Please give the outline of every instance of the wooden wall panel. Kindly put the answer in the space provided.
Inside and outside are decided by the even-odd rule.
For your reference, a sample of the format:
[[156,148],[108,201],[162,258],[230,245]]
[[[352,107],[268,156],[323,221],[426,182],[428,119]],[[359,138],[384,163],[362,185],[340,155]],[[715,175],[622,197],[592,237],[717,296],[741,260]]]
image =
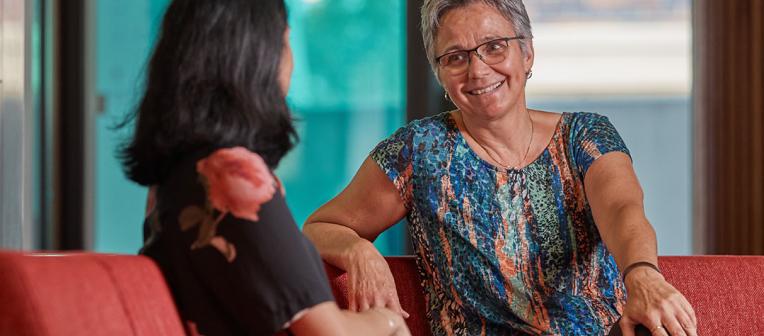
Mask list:
[[698,0],[694,2],[695,83],[694,186],[695,252],[718,254],[764,254],[764,0],[736,0],[730,1]]

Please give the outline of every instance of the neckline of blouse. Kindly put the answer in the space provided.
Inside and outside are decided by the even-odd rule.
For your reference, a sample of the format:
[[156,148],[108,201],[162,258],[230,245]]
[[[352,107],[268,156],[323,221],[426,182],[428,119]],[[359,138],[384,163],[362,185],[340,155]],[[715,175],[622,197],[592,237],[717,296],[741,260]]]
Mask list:
[[562,112],[556,125],[551,137],[546,146],[536,157],[523,167],[507,168],[500,167],[487,161],[478,155],[475,151],[469,144],[464,136],[463,132],[459,127],[452,113],[458,110],[454,110],[445,113],[448,127],[450,132],[455,132],[457,138],[462,145],[467,148],[469,154],[482,164],[494,169],[495,170],[501,172],[519,172],[523,171],[540,160],[553,144],[558,137],[561,131],[563,122],[570,114],[569,112]]

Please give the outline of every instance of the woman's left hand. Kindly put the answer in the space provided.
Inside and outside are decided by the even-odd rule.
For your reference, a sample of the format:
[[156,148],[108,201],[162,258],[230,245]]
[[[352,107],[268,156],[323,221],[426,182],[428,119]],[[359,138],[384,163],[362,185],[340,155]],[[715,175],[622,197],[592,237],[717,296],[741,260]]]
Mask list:
[[626,285],[628,297],[620,323],[624,336],[633,336],[635,327],[640,324],[648,328],[653,336],[697,336],[697,322],[694,310],[688,301],[679,291],[666,281],[662,275],[654,270],[646,267],[642,267],[633,270],[626,278]]

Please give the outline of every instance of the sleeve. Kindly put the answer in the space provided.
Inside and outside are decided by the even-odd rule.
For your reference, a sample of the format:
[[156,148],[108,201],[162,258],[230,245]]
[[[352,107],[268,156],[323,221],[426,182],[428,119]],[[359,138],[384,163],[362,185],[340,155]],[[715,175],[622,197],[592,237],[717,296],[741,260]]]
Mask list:
[[585,177],[586,173],[593,162],[601,156],[610,152],[622,152],[632,157],[623,140],[613,125],[606,116],[592,113],[577,113],[571,125],[570,134],[570,144],[571,154],[574,167],[579,173],[582,178]]
[[[273,334],[287,327],[298,313],[324,302],[334,300],[321,259],[313,246],[298,229],[282,196],[277,192],[271,200],[261,206],[258,221],[243,220],[230,214],[224,215],[217,225],[212,243],[190,251],[192,271],[211,292],[226,312],[250,334],[257,335]],[[197,239],[195,234],[191,239]]]
[[410,209],[410,204],[412,196],[412,180],[413,171],[414,131],[412,125],[408,125],[399,129],[389,137],[381,142],[374,148],[370,154],[371,159],[378,165],[395,186],[399,193],[406,207]]

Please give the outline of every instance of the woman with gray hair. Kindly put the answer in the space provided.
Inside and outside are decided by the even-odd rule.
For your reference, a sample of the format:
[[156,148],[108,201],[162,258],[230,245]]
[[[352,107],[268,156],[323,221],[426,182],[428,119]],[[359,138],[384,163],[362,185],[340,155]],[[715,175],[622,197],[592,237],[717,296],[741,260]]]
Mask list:
[[530,21],[521,0],[426,0],[422,10],[422,31],[428,57],[441,84],[458,109],[410,123],[376,146],[346,189],[310,217],[303,229],[326,261],[348,272],[350,309],[361,310],[385,306],[406,315],[400,308],[392,275],[381,254],[370,244],[381,232],[407,217],[427,301],[427,315],[434,335],[607,335],[621,327],[624,335],[633,335],[636,325],[644,325],[652,335],[696,335],[696,318],[691,306],[682,294],[664,280],[657,266],[656,234],[644,215],[642,191],[634,172],[629,151],[608,118],[593,113],[554,113],[527,109],[525,94],[526,81],[531,78],[534,54]]

